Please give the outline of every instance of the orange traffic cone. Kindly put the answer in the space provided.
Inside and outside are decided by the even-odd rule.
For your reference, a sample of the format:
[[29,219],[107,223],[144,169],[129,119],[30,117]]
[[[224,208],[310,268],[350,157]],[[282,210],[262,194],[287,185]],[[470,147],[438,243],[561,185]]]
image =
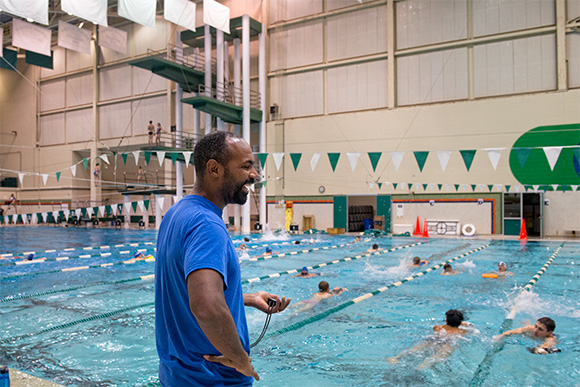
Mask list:
[[425,238],[429,238],[428,231],[427,219],[425,217],[423,229],[423,234],[421,235]]
[[415,236],[421,236],[422,234],[420,224],[419,216],[417,216],[417,218],[415,230],[413,234]]
[[527,242],[527,234],[525,222],[525,219],[522,218],[520,234],[519,240],[526,240]]

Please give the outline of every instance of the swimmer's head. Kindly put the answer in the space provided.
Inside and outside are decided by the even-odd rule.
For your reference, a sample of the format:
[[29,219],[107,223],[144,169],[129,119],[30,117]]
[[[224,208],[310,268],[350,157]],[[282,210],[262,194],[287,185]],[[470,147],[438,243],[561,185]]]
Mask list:
[[357,235],[355,238],[355,239],[358,243],[361,239],[361,237]]
[[421,261],[419,257],[417,256],[413,258],[413,264],[418,265],[420,262]]
[[27,256],[27,260],[33,260],[34,258],[34,254],[32,253]]
[[247,247],[248,246],[244,243],[241,243],[239,247],[240,250],[245,250]]
[[461,323],[464,319],[463,313],[457,310],[451,309],[446,312],[446,319],[447,325],[451,326],[452,327],[459,327]]
[[373,250],[377,250],[379,247],[379,245],[377,244],[373,244],[372,247]]
[[137,257],[141,256],[142,253],[138,251],[137,250],[134,254],[134,258],[139,258]]
[[303,275],[307,275],[308,273],[308,269],[305,265],[301,270],[301,274]]
[[501,271],[505,271],[507,270],[507,266],[505,262],[503,261],[502,261],[498,263],[498,270]]
[[272,253],[272,248],[270,247],[266,247],[266,253]]
[[543,338],[550,336],[555,329],[556,325],[552,319],[548,317],[542,317],[536,321],[534,329],[534,336],[538,337]]
[[446,263],[443,267],[444,271],[447,272],[451,272],[452,270],[452,266],[448,263]]
[[328,282],[324,281],[321,281],[318,286],[320,291],[323,292],[327,292],[329,290],[329,286]]
[[244,241],[247,242],[251,241],[250,240],[248,237],[244,237]]

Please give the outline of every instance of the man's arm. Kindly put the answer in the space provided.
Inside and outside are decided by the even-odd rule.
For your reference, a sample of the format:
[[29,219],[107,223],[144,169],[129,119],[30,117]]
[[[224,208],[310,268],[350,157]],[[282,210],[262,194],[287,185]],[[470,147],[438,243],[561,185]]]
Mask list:
[[247,306],[253,307],[264,312],[267,312],[269,308],[268,301],[269,298],[276,300],[276,305],[273,309],[271,313],[277,313],[283,311],[288,306],[291,301],[291,298],[286,299],[284,296],[281,300],[278,295],[274,295],[264,291],[259,291],[255,293],[248,293],[243,295],[244,299],[244,305]]
[[204,333],[213,346],[220,352],[223,356],[203,355],[206,360],[219,363],[232,368],[247,376],[251,376],[258,380],[260,380],[252,365],[251,360],[241,344],[233,318],[225,300],[223,288],[223,278],[218,272],[211,269],[201,269],[193,272],[187,277],[187,281],[190,309]]
[[534,326],[528,325],[530,326],[526,326],[519,328],[515,329],[506,331],[499,335],[494,336],[494,340],[496,340],[496,341],[505,336],[507,336],[515,334],[520,334],[524,333],[533,332],[534,328]]

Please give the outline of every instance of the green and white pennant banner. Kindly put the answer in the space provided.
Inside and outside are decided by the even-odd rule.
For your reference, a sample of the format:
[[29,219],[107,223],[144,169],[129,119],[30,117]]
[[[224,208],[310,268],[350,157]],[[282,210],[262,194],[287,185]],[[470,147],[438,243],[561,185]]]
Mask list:
[[347,152],[347,157],[348,157],[352,172],[354,172],[355,169],[358,163],[358,161],[360,157],[360,153],[356,152]]
[[314,153],[310,161],[310,165],[313,172],[314,172],[316,166],[320,158],[321,153]]
[[395,169],[396,172],[398,172],[400,166],[404,156],[405,152],[390,152],[391,158],[393,162]]
[[135,161],[135,164],[138,165],[138,163],[140,155],[140,151],[136,150],[138,151],[133,151],[132,153],[134,157]]
[[24,174],[22,173],[18,173],[19,181],[20,181],[20,185],[23,186],[23,180]]
[[295,171],[297,170],[300,160],[302,156],[302,153],[290,153],[290,157]]
[[106,164],[110,164],[110,162],[109,162],[107,154],[103,154],[99,156]]
[[187,152],[183,152],[184,159],[186,167],[188,167],[190,163],[191,157],[193,152],[189,151],[185,151]]
[[162,168],[165,157],[166,152],[164,151],[158,151],[156,152],[160,168],[161,166]]
[[441,151],[436,151],[436,153],[438,157],[442,171],[445,172],[445,170],[447,166],[452,152],[450,151],[443,150]]
[[76,177],[76,169],[77,165],[76,164],[72,166],[71,165],[70,169],[73,177]]
[[553,171],[556,164],[558,160],[560,154],[563,147],[562,146],[559,146],[555,147],[544,147],[543,149],[551,169]]
[[279,171],[282,161],[284,157],[284,153],[282,152],[278,152],[276,153],[272,153],[272,155],[274,159],[277,171]]
[[486,149],[485,149],[487,153],[494,170],[496,170],[500,159],[501,158],[502,150],[506,148],[488,148]]
[[48,177],[48,174],[41,174],[44,185],[46,185]]

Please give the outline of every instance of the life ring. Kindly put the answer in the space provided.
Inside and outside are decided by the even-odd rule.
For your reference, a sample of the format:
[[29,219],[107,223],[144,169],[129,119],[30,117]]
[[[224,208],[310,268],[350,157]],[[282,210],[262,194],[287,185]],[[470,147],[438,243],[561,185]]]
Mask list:
[[463,235],[469,236],[473,236],[476,232],[476,229],[474,225],[472,224],[464,224],[462,228],[462,231]]

